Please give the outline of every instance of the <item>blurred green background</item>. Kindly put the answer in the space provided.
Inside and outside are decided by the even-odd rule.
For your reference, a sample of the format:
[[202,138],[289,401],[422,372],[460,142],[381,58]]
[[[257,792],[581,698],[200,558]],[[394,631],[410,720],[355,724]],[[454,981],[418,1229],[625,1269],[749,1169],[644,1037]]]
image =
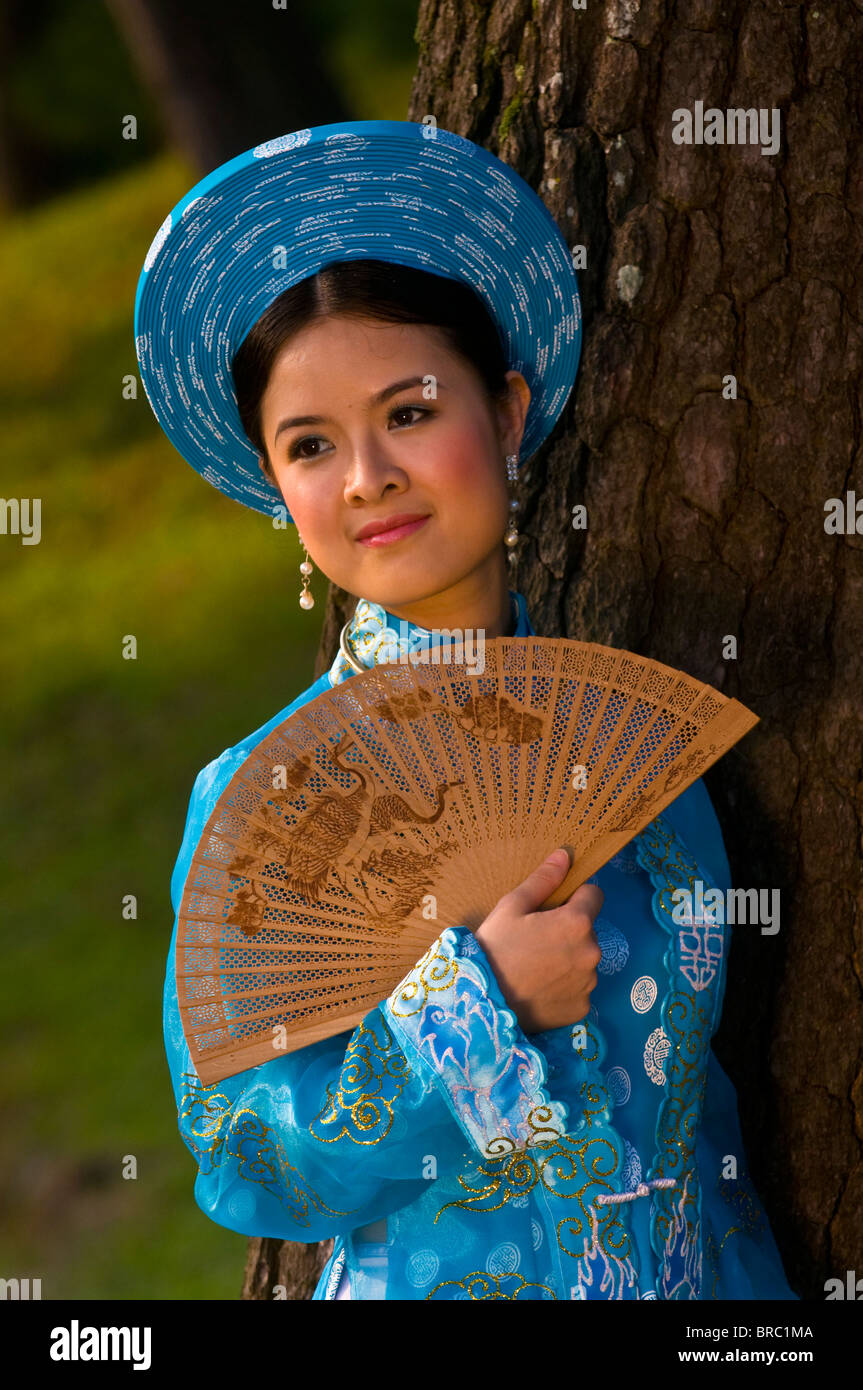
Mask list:
[[[194,1202],[195,1162],[180,1139],[162,1038],[161,996],[173,915],[168,892],[194,778],[202,766],[264,723],[311,683],[325,593],[319,574],[311,582],[319,603],[309,614],[300,608],[297,539],[208,487],[162,436],[139,384],[137,400],[123,399],[123,377],[137,372],[132,325],[135,289],[144,254],[166,213],[201,174],[147,82],[122,9],[146,13],[150,6],[71,1],[35,7],[10,6],[2,22],[13,31],[2,62],[4,172],[0,221],[0,398],[3,497],[42,498],[42,542],[25,546],[18,535],[0,536],[0,626],[4,667],[2,702],[3,943],[0,1174],[0,1277],[42,1278],[42,1298],[237,1298],[242,1283],[246,1238],[214,1225]],[[416,55],[413,0],[318,0],[307,6],[296,1],[282,23],[306,22],[302,68],[334,107],[310,122],[295,119],[297,90],[280,125],[264,112],[260,138],[329,119],[405,118]],[[238,27],[248,7],[230,6],[220,43],[232,44],[231,7]],[[138,140],[120,139],[122,116],[137,113]],[[137,895],[138,920],[123,920],[122,898]],[[121,657],[126,634],[137,637],[137,660]],[[126,1154],[137,1159],[137,1179],[121,1176]]]

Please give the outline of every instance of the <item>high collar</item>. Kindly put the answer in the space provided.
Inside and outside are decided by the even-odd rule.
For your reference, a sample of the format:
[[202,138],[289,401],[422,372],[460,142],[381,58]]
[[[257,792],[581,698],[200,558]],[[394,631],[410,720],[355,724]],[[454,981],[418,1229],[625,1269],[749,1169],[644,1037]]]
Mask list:
[[[361,598],[347,627],[347,638],[358,661],[365,669],[386,662],[393,662],[402,654],[439,644],[441,630],[427,629],[394,615],[380,605]],[[529,636],[534,634],[523,594],[510,590],[510,598],[516,622],[512,636]],[[335,685],[355,672],[340,649],[330,669],[329,676],[331,685]]]

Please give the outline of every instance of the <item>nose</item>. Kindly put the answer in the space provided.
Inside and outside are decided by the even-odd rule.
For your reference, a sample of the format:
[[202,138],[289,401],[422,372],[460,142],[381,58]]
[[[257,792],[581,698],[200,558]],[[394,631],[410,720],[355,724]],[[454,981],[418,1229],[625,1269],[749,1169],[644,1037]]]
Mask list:
[[353,505],[377,501],[391,491],[398,493],[404,492],[409,484],[409,479],[403,468],[396,462],[385,445],[379,440],[369,439],[354,445],[350,465],[345,475],[344,495],[346,503]]

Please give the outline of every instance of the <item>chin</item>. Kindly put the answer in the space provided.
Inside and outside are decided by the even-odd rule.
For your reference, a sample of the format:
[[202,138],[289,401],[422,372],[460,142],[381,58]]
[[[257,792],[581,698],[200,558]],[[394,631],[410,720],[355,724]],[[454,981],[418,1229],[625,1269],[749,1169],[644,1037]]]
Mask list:
[[397,606],[426,600],[441,592],[445,586],[418,580],[415,584],[406,583],[397,587],[389,586],[385,589],[371,585],[363,590],[362,596],[390,610]]
[[[490,536],[485,547],[472,537],[472,545],[460,545],[449,535],[447,539],[448,555],[441,555],[439,546],[409,553],[406,547],[402,555],[371,552],[363,553],[361,564],[353,566],[346,582],[332,575],[336,584],[351,593],[392,611],[393,607],[429,600],[440,594],[450,591],[490,560],[492,554],[501,546],[500,533]],[[504,555],[501,562],[505,569],[506,565]]]
[[[450,575],[429,575],[428,570],[409,572],[406,568],[404,578],[393,576],[386,581],[376,583],[370,578],[361,591],[363,597],[380,604],[385,608],[392,609],[393,605],[408,604],[429,599],[449,589],[463,577],[461,573]],[[354,581],[362,585],[363,581],[359,578]]]

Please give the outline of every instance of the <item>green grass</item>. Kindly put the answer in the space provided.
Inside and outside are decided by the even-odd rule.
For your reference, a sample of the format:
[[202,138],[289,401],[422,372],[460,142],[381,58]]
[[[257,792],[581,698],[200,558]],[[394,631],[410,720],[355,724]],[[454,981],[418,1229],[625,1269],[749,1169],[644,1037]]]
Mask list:
[[[17,536],[0,536],[0,623],[4,668],[0,729],[2,841],[11,848],[3,869],[4,968],[0,987],[4,1065],[0,1074],[0,1107],[7,1118],[0,1140],[0,1274],[43,1278],[43,1298],[235,1298],[241,1287],[246,1239],[213,1224],[193,1202],[194,1161],[179,1138],[161,1031],[161,992],[173,917],[168,890],[194,778],[201,766],[261,725],[311,682],[323,602],[309,615],[298,608],[300,554],[293,529],[282,532],[205,484],[162,436],[145,397],[123,400],[122,378],[136,371],[131,318],[138,272],[155,229],[196,176],[175,159],[163,158],[144,169],[0,226],[0,397],[4,450],[3,496],[42,498],[42,543],[25,547]],[[123,920],[122,897],[137,895],[138,920]],[[137,638],[137,660],[123,660],[122,641],[130,633]],[[137,1158],[137,1179],[121,1175],[126,1154]]]

